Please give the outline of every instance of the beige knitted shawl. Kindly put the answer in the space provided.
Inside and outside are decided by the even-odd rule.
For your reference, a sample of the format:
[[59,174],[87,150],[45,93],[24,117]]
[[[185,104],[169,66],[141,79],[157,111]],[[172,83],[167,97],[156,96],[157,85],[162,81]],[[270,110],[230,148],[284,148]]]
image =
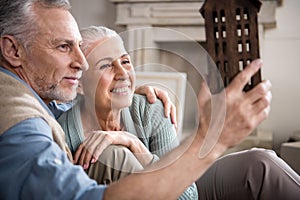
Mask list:
[[70,160],[73,161],[72,155],[65,141],[65,136],[63,131],[59,124],[56,121],[40,103],[36,98],[32,92],[23,84],[14,78],[0,71],[0,111],[1,115],[0,120],[0,135],[13,126],[22,121],[30,118],[39,117],[43,118],[47,122],[50,127],[52,131],[52,135],[54,140],[59,146],[67,155]]

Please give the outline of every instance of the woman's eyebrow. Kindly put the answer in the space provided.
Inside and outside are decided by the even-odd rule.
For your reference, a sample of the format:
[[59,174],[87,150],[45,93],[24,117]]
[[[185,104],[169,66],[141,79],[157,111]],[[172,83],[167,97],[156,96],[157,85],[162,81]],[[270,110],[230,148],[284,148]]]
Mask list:
[[104,57],[106,58],[103,58],[97,61],[95,65],[96,65],[103,61],[111,61],[109,62],[113,61],[113,58],[109,57]]
[[[95,66],[96,65],[103,61],[108,61],[112,62],[113,60],[114,59],[110,57],[106,57],[101,59],[100,59],[96,62]],[[121,58],[125,58],[123,57],[130,55],[127,53],[125,55],[124,53],[121,57]]]
[[126,56],[130,56],[129,55],[128,53],[124,54],[120,57],[122,58]]

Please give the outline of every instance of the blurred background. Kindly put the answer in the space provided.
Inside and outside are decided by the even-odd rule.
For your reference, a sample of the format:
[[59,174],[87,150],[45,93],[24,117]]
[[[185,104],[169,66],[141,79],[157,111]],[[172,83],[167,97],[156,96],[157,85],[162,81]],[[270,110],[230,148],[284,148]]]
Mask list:
[[[259,14],[259,20],[260,54],[264,62],[264,66],[262,72],[263,78],[271,80],[273,86],[272,91],[273,95],[272,108],[269,118],[259,126],[257,131],[265,138],[266,146],[271,145],[272,148],[278,151],[281,144],[286,141],[295,133],[300,132],[300,66],[299,62],[300,52],[300,0],[269,0],[267,1],[262,1],[263,5]],[[86,1],[70,0],[72,7],[71,11],[77,20],[80,28],[92,25],[101,25],[106,26],[115,30],[121,32],[135,28],[156,26],[154,27],[167,27],[183,33],[194,39],[204,45],[205,38],[204,29],[204,21],[198,10],[203,6],[203,0],[185,0],[187,1],[169,0],[160,1],[154,0],[88,0]],[[164,47],[177,49],[192,57],[191,59],[197,61],[200,56],[191,47],[190,43],[184,39],[169,38],[162,35],[154,35],[153,38],[145,33],[141,36],[137,35],[133,41],[129,41],[129,46],[143,44],[148,40],[157,47]],[[170,59],[166,53],[159,52],[159,59],[164,65],[173,66],[176,71],[187,73],[188,84],[196,91],[197,89],[198,76],[193,71],[186,60]],[[189,96],[193,96],[192,91],[187,89],[184,110],[183,131],[189,131],[189,127],[194,125],[195,110],[190,104],[192,100]],[[134,60],[138,65],[147,61],[137,55],[137,56]],[[199,64],[206,62],[200,59]],[[256,145],[260,142],[256,140]]]

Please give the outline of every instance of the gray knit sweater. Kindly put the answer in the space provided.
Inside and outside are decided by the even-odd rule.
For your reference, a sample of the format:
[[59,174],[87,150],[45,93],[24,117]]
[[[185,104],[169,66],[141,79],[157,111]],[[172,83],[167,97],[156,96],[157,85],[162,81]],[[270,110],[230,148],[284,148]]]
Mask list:
[[[153,104],[149,104],[145,96],[135,94],[131,106],[122,110],[121,117],[122,122],[126,131],[137,136],[149,150],[153,154],[156,161],[162,156],[174,148],[179,145],[179,143],[175,129],[169,118],[164,117],[163,105],[161,101],[157,101]],[[75,153],[79,145],[83,142],[84,138],[83,130],[81,122],[79,101],[73,108],[62,114],[58,120],[62,127],[66,135],[66,141],[73,154]],[[192,184],[178,199],[198,199],[198,195],[196,185]]]

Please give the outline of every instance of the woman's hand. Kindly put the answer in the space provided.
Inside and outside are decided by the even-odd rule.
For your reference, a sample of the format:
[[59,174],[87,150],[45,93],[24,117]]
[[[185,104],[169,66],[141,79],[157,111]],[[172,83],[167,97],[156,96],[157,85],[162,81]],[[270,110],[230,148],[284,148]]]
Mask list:
[[147,99],[148,99],[149,103],[154,103],[157,99],[158,98],[163,102],[164,106],[165,116],[167,117],[171,116],[171,121],[177,129],[176,109],[175,105],[172,103],[170,98],[169,97],[167,92],[158,88],[150,86],[144,85],[136,88],[135,93],[143,95],[146,95]]
[[133,153],[143,166],[147,165],[152,161],[153,157],[151,153],[137,137],[127,132],[123,131],[95,131],[88,133],[88,137],[84,141],[78,148],[74,156],[74,164],[82,165],[84,169],[88,169],[90,163],[95,163],[105,148],[112,144],[121,145],[126,147]]

